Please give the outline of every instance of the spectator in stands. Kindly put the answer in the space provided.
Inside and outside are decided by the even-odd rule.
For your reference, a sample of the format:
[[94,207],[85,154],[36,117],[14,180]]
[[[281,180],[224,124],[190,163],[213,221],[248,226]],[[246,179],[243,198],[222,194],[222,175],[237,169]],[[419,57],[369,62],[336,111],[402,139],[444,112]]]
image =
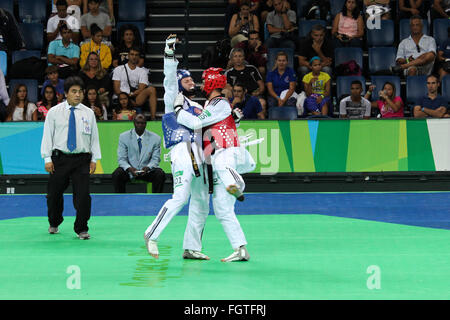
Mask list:
[[50,84],[46,84],[48,85],[43,86],[43,90],[42,98],[40,101],[36,103],[38,115],[38,120],[45,120],[46,117],[49,110],[53,107],[58,104],[56,89]]
[[448,33],[448,37],[445,41],[441,43],[438,50],[437,59],[437,64],[436,68],[440,77],[441,82],[443,78],[443,77],[449,74],[450,74],[450,27],[447,29]]
[[369,119],[371,114],[371,103],[365,98],[361,96],[363,89],[361,81],[357,80],[353,80],[351,84],[351,92],[350,96],[343,98],[340,102],[340,118],[361,119]]
[[307,38],[302,42],[298,56],[299,69],[300,79],[303,79],[304,75],[312,71],[310,62],[313,57],[318,56],[322,64],[320,70],[332,76],[332,67],[334,54],[333,47],[331,42],[326,36],[326,30],[324,26],[318,24],[313,26]]
[[9,103],[7,107],[7,114],[6,121],[37,121],[38,119],[37,109],[36,105],[28,100],[27,93],[27,88],[25,84],[17,84],[14,89]]
[[412,16],[417,15],[421,15],[422,19],[426,19],[428,10],[424,9],[426,8],[425,3],[426,5],[427,0],[399,0],[398,5],[399,9],[398,14],[398,20],[404,19],[408,19]]
[[113,110],[113,120],[132,120],[134,119],[136,115],[136,111],[131,104],[128,93],[124,92],[120,92],[118,96],[118,99],[119,103],[116,109]]
[[[372,101],[371,104],[372,108],[378,108],[380,112],[382,118],[404,117],[404,105],[403,101],[401,97],[396,95],[396,89],[394,84],[390,82],[385,82],[382,89],[379,93],[379,99],[376,101]],[[368,89],[365,98],[370,101],[371,96],[376,86],[372,85]]]
[[[115,23],[114,6],[113,0],[100,0],[100,7],[99,5],[100,12],[108,14],[112,25],[116,24]],[[83,13],[85,14],[87,13],[89,8],[88,5],[88,1],[90,0],[83,0]]]
[[138,179],[148,182],[152,182],[152,193],[161,193],[163,189],[165,178],[165,172],[159,167],[160,159],[160,153],[161,137],[154,133],[146,130],[146,118],[142,115],[137,115],[134,121],[134,129],[128,130],[124,132],[119,136],[119,140],[117,152],[119,166],[112,174],[114,189],[116,193],[126,193],[126,184],[132,180]]
[[129,24],[125,24],[120,27],[119,32],[119,43],[115,47],[114,51],[112,64],[114,68],[120,65],[128,64],[128,58],[129,50],[134,47],[138,47],[141,48],[141,52],[138,64],[138,67],[144,67],[144,52],[142,43],[139,31],[135,25]]
[[255,31],[259,33],[259,20],[257,16],[250,13],[250,2],[241,0],[240,3],[240,11],[232,16],[228,32],[228,34],[231,38],[230,44],[232,48],[241,42],[248,40],[250,30],[251,31]]
[[[100,3],[100,0],[88,0],[88,5],[89,11],[81,16],[81,21],[80,26],[82,35],[85,40],[89,40],[92,36],[91,31],[91,26],[95,23],[102,31],[104,41],[109,41],[112,31],[112,26],[111,21],[109,15],[105,13],[100,11],[99,7]],[[111,43],[104,43],[109,45]]]
[[148,72],[143,68],[138,67],[139,58],[141,53],[140,48],[135,47],[130,50],[128,56],[128,63],[124,65],[116,67],[114,70],[112,79],[113,81],[113,87],[114,93],[118,96],[120,92],[124,92],[128,93],[133,107],[140,108],[148,101],[150,108],[150,114],[151,120],[156,120],[157,96],[155,87],[151,86],[148,80]]
[[438,118],[446,118],[450,117],[448,106],[448,102],[443,97],[438,94],[438,89],[440,85],[440,82],[437,76],[433,75],[429,75],[427,78],[427,95],[423,97],[417,101],[413,109],[413,114],[415,118],[423,118],[427,117]]
[[[392,18],[390,11],[391,11],[390,4],[390,0],[363,0],[364,6],[365,6],[368,10],[370,6],[374,6],[369,10],[373,13],[374,11],[376,12],[380,12],[381,14],[381,19],[386,19],[384,20],[391,19],[391,16]],[[366,17],[373,16],[373,14],[367,14],[367,10],[366,10]],[[378,15],[375,16],[379,16],[379,13]]]
[[72,30],[71,36],[74,43],[78,44],[79,40],[79,31],[80,27],[79,22],[74,16],[68,15],[67,10],[68,6],[66,0],[58,0],[56,3],[57,11],[57,15],[50,17],[47,23],[47,41],[50,42],[55,40],[59,40],[62,38],[61,29],[60,29],[62,25],[66,24],[70,30]]
[[403,72],[405,76],[422,75],[428,75],[432,72],[436,53],[436,43],[434,38],[433,38],[422,33],[423,23],[422,18],[417,15],[410,17],[410,23],[411,35],[407,38],[401,41],[398,47],[396,59],[397,68],[394,67],[394,70],[399,70]]
[[365,31],[364,22],[363,18],[360,13],[361,9],[357,1],[355,0],[346,0],[342,9],[340,13],[335,16],[332,27],[332,34],[335,48],[340,47],[362,47],[362,40]]
[[3,72],[0,67],[0,122],[1,122],[5,121],[7,112],[6,110],[6,106],[8,105],[10,100],[8,92],[6,86],[5,78]]
[[269,13],[266,20],[268,31],[270,35],[265,44],[267,48],[289,48],[296,49],[298,42],[296,22],[296,13],[288,8],[287,2],[280,0],[273,0],[274,10]]
[[230,58],[232,62],[232,68],[227,70],[225,74],[227,77],[227,85],[225,89],[230,92],[232,92],[232,87],[235,83],[240,82],[246,87],[247,91],[250,95],[258,97],[263,108],[265,110],[266,106],[266,102],[263,96],[265,89],[264,81],[260,74],[258,70],[255,66],[246,64],[244,58],[244,50],[240,48],[234,48],[230,54]]
[[266,83],[268,92],[268,100],[267,102],[268,108],[274,107],[291,106],[296,106],[296,96],[295,91],[297,82],[297,78],[294,70],[288,66],[288,56],[285,52],[279,51],[276,56],[273,71],[268,72],[266,79]]
[[86,106],[91,108],[94,112],[97,121],[106,120],[108,120],[107,110],[105,105],[100,101],[98,93],[96,88],[91,86],[92,87],[87,87],[85,97],[83,103]]
[[81,68],[83,68],[87,60],[89,53],[93,52],[97,52],[100,59],[101,66],[106,70],[111,66],[112,62],[112,56],[110,48],[106,44],[102,43],[103,35],[103,31],[95,23],[91,25],[91,34],[92,36],[89,42],[85,43],[81,46],[80,63]]
[[[82,0],[67,0],[68,9],[67,7],[68,14],[75,16],[80,22],[81,20],[81,10]],[[57,14],[57,9],[56,4],[57,0],[52,0],[51,13],[50,17],[51,17]]]
[[72,42],[72,31],[64,22],[59,28],[62,35],[62,39],[52,41],[49,45],[48,50],[48,54],[47,58],[49,65],[56,65],[58,68],[59,79],[60,78],[64,79],[77,73],[80,54],[80,50],[79,46]]
[[237,108],[241,110],[243,114],[243,119],[264,119],[265,115],[261,104],[257,98],[248,94],[247,95],[247,90],[243,84],[237,82],[233,87],[232,94],[233,92],[233,98],[229,100],[233,108]]
[[9,54],[16,50],[25,50],[26,45],[25,43],[17,22],[14,16],[14,14],[3,8],[0,8],[0,50],[8,53]]
[[109,99],[109,95],[111,88],[111,84],[110,77],[106,70],[101,66],[100,59],[96,52],[90,52],[87,57],[87,61],[82,69],[79,74],[80,77],[83,81],[86,87],[94,87],[97,91],[101,103],[108,107],[110,104]]
[[331,93],[331,78],[329,74],[322,71],[322,62],[320,57],[316,56],[310,59],[310,64],[311,72],[305,75],[302,80],[306,96],[304,104],[304,109],[306,114],[310,113],[313,115],[320,115],[327,116],[329,112],[331,101],[330,95]]
[[55,90],[58,103],[62,102],[64,98],[64,81],[63,79],[59,79],[59,71],[57,66],[53,65],[47,67],[45,72],[46,74],[47,79],[44,81],[41,92],[41,95],[44,96],[44,92],[45,88],[47,85],[51,85]]
[[430,11],[431,21],[435,19],[449,19],[450,17],[450,1],[448,0],[434,0]]
[[[261,2],[259,6],[260,16],[260,20],[262,26],[266,21],[267,16],[270,12],[274,10],[273,1],[274,0],[262,0],[259,2]],[[296,5],[295,4],[295,0],[283,0],[287,9],[289,9],[293,8],[292,4]]]
[[245,59],[247,63],[254,66],[258,68],[258,70],[264,79],[266,74],[267,56],[267,48],[262,43],[260,39],[259,33],[256,31],[250,31],[248,41],[244,41],[239,43],[236,47],[244,50],[245,55]]

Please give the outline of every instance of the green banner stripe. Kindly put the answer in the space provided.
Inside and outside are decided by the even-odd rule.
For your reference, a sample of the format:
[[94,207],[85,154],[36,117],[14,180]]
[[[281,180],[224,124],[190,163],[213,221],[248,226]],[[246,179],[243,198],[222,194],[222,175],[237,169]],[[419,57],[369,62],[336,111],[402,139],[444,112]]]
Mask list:
[[431,147],[427,124],[426,119],[423,120],[412,120],[407,122],[407,137],[408,159],[408,171],[435,171],[435,165]]
[[318,129],[316,147],[315,149],[314,160],[316,172],[346,172],[346,166],[349,134],[350,121],[334,121],[331,120],[327,121],[320,121]]

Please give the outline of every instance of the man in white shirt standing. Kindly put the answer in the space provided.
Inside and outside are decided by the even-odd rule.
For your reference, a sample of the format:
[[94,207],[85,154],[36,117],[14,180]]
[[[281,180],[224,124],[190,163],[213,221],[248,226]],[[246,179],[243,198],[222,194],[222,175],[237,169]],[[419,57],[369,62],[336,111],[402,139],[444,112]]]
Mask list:
[[141,107],[148,101],[150,108],[150,112],[151,120],[155,120],[156,116],[157,100],[157,96],[155,87],[151,86],[148,80],[148,73],[145,68],[138,67],[141,52],[141,49],[137,47],[132,47],[129,52],[128,57],[128,64],[118,66],[114,69],[112,78],[113,82],[114,95],[117,96],[122,92],[128,93],[133,107]]
[[41,155],[45,162],[45,170],[50,173],[48,184],[47,204],[48,208],[48,217],[50,226],[48,230],[50,234],[58,233],[58,227],[63,221],[63,194],[72,179],[74,206],[76,210],[76,219],[74,225],[74,230],[82,240],[89,239],[88,222],[91,212],[91,200],[89,188],[89,176],[95,172],[97,160],[101,159],[98,131],[95,115],[92,110],[81,103],[83,99],[84,84],[80,77],[70,77],[65,80],[64,89],[67,100],[50,109],[45,120],[43,136],[41,146]]

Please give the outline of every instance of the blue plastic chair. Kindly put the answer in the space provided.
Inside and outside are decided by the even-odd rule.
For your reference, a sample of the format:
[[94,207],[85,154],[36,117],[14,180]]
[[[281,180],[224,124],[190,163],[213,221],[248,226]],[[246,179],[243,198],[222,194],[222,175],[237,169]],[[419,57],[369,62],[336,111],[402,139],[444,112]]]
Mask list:
[[264,23],[264,41],[266,41],[270,36],[268,29],[267,23]]
[[[402,19],[400,20],[399,31],[399,39],[400,41],[410,36],[410,19]],[[427,20],[423,20],[423,34],[428,35],[429,35],[429,27],[428,22]]]
[[307,12],[306,11],[306,7],[310,2],[310,0],[297,0],[296,3],[297,13],[296,11],[297,16],[297,20],[303,19],[305,16]]
[[447,30],[450,25],[450,19],[435,19],[433,22],[433,36],[438,46],[448,39],[448,34]]
[[23,51],[17,50],[19,51],[13,51],[11,55],[11,62],[14,63],[23,59],[29,58],[30,57],[34,57],[41,58],[41,51],[35,50],[27,50]]
[[324,20],[301,20],[299,21],[298,22],[298,34],[300,38],[303,38],[307,36],[311,30],[313,26],[319,24],[325,27],[327,26],[327,22]]
[[4,51],[0,51],[0,67],[3,73],[4,77],[8,76],[7,75],[7,53]]
[[294,50],[291,48],[268,48],[268,59],[266,67],[267,67],[268,73],[270,70],[271,72],[274,65],[276,56],[278,52],[283,51],[288,54],[288,66],[292,68],[294,68]]
[[448,101],[448,105],[450,108],[450,75],[447,75],[443,77],[441,84],[441,88],[442,96]]
[[134,1],[126,0],[118,0],[118,21],[141,21],[145,22],[146,18],[146,0],[132,0]]
[[19,28],[21,32],[25,42],[27,50],[42,50],[44,45],[44,29],[43,24],[39,23],[20,23]]
[[355,60],[360,67],[364,69],[363,62],[363,53],[362,48],[356,47],[343,47],[341,48],[335,48],[335,67],[336,67],[343,63],[351,60]]
[[392,47],[374,47],[368,49],[368,54],[369,72],[372,74],[378,72],[385,71],[389,71],[391,66],[395,66],[396,52],[396,48]]
[[330,8],[331,16],[334,18],[342,9],[346,0],[330,0]]
[[406,77],[406,102],[410,107],[415,103],[421,98],[426,95],[428,91],[427,89],[426,80],[427,76],[423,75],[419,76],[410,76]]
[[296,107],[292,106],[285,106],[281,107],[270,107],[268,111],[269,119],[274,120],[294,120],[298,118],[298,112]]
[[38,21],[42,23],[47,20],[47,0],[18,0],[18,5],[19,11],[18,11],[20,23],[25,19],[27,15],[31,15],[33,21]]
[[366,28],[367,44],[368,47],[376,47],[383,46],[385,47],[393,45],[395,40],[395,28],[394,21],[390,20],[380,20],[381,28],[377,29],[372,29]]
[[11,96],[16,85],[21,84],[23,84],[27,86],[27,97],[29,101],[34,103],[38,101],[38,81],[34,79],[11,79],[9,82],[9,92],[10,96]]
[[355,80],[359,80],[362,84],[363,90],[362,94],[366,93],[366,87],[365,83],[366,81],[364,77],[362,76],[338,76],[336,79],[336,88],[337,98],[339,99],[344,95],[350,95],[351,91],[350,92],[351,86],[351,82]]
[[372,93],[372,101],[378,100],[379,98],[378,92],[382,90],[383,86],[386,82],[390,82],[394,84],[395,88],[395,95],[397,96],[401,96],[401,86],[400,77],[396,76],[389,76],[385,75],[387,76],[371,76],[371,84],[376,86],[376,87]]

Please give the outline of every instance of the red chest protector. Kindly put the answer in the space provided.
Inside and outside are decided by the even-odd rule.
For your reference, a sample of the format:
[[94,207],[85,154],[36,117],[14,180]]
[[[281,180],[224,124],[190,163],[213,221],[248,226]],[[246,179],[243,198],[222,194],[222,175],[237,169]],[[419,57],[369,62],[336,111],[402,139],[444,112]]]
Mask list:
[[[215,152],[213,151],[225,148],[236,147],[240,146],[235,123],[233,116],[230,114],[228,117],[218,122],[203,129],[203,145],[205,156],[209,156]],[[209,103],[216,103],[222,100],[228,101],[222,97],[218,97],[216,101],[213,100]],[[231,106],[227,103],[228,107],[229,105],[231,111]]]

